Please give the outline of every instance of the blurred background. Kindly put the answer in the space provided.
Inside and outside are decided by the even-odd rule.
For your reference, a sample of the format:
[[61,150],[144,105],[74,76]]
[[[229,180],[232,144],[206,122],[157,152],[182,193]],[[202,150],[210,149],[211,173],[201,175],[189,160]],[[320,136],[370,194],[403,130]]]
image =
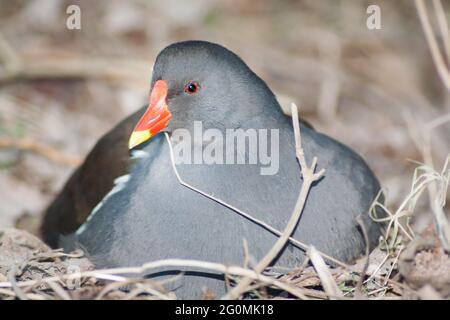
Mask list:
[[[305,118],[317,129],[352,147],[366,159],[386,188],[388,202],[392,205],[398,204],[409,190],[415,165],[407,159],[422,160],[421,154],[413,142],[407,119],[414,119],[415,123],[426,123],[450,113],[450,98],[434,67],[413,1],[275,0],[214,0],[130,1],[0,0],[0,228],[15,226],[36,233],[42,212],[57,193],[76,166],[80,163],[98,139],[126,115],[141,107],[147,100],[153,62],[158,52],[173,41],[200,39],[219,43],[240,55],[246,63],[270,85],[285,108],[295,101]],[[450,147],[450,125],[443,125],[432,133],[432,151],[437,167],[441,168]],[[377,4],[381,10],[381,29],[369,30],[366,25],[367,6]],[[66,27],[67,7],[74,4],[81,8],[81,29],[70,30]],[[446,13],[449,4],[444,2]]]

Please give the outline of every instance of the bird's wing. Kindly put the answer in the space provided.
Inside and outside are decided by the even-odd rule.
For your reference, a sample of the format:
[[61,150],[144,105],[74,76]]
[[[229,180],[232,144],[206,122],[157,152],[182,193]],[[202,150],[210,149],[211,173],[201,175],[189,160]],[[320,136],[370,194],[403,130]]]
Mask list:
[[127,172],[130,156],[129,158],[128,140],[135,125],[146,108],[142,108],[125,119],[101,138],[88,155],[83,163],[72,175],[56,198],[46,210],[41,228],[41,232],[45,241],[53,247],[57,247],[59,235],[65,235],[74,232],[86,219],[92,210],[113,187],[115,178],[125,174]]

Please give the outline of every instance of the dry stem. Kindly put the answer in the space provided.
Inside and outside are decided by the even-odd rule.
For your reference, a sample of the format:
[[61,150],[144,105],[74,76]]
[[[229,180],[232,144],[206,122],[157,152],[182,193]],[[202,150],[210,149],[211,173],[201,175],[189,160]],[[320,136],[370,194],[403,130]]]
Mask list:
[[[181,267],[198,268],[216,271],[222,273],[243,276],[256,280],[268,285],[277,287],[301,299],[306,299],[306,295],[302,291],[302,290],[291,285],[264,275],[254,271],[237,266],[228,266],[218,263],[194,260],[182,259],[168,259],[150,262],[145,264],[140,267],[128,267],[89,271],[45,278],[38,280],[30,280],[16,283],[10,282],[6,282],[0,283],[0,288],[19,288],[30,287],[45,283],[53,282],[63,280],[72,280],[90,277],[101,279],[113,280],[112,275],[123,274],[141,274],[153,269],[164,267]],[[126,278],[120,277],[115,280],[120,281],[126,280]]]
[[81,158],[67,155],[50,146],[40,143],[32,139],[28,138],[15,139],[4,137],[0,138],[0,149],[5,148],[12,148],[26,151],[30,151],[45,157],[53,162],[74,167],[81,164]]
[[[277,240],[273,246],[254,268],[255,272],[262,273],[279,253],[286,244],[298,223],[304,208],[308,194],[313,183],[321,178],[325,172],[324,168],[317,173],[315,173],[318,158],[314,157],[310,167],[307,165],[303,149],[301,143],[301,136],[298,115],[298,108],[293,102],[291,108],[292,120],[294,129],[296,156],[301,168],[301,172],[303,179],[303,181],[298,198],[291,216],[283,233]],[[241,280],[241,282],[224,296],[223,299],[237,299],[244,293],[251,282],[251,279],[245,278]]]
[[[428,15],[426,6],[424,0],[416,0],[415,2],[418,13],[426,39],[428,43],[433,60],[439,75],[444,84],[449,91],[450,89],[450,73],[446,65],[441,52],[440,53],[439,47],[430,22]],[[449,32],[441,29],[441,33],[444,35]],[[443,25],[442,20],[439,25],[442,29]]]

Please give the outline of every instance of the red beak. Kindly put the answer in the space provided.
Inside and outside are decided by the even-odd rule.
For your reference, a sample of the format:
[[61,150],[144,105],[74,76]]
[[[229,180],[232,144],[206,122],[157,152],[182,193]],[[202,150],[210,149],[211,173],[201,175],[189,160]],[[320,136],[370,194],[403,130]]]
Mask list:
[[149,106],[137,124],[132,133],[129,140],[129,149],[131,149],[146,141],[164,128],[165,128],[172,116],[168,108],[166,100],[167,98],[168,88],[167,83],[163,80],[157,80],[155,83],[151,92]]

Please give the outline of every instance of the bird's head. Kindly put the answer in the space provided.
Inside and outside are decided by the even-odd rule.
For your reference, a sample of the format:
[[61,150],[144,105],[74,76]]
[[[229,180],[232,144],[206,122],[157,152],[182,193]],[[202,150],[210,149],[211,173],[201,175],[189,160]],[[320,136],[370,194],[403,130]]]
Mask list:
[[234,53],[219,45],[203,41],[185,41],[168,46],[160,52],[154,64],[149,105],[147,109],[138,122],[129,140],[130,149],[143,143],[162,130],[170,132],[180,128],[189,128],[196,121],[202,121],[205,127],[224,128],[237,128],[245,119],[257,116],[269,99],[276,104],[274,96],[265,83]]

